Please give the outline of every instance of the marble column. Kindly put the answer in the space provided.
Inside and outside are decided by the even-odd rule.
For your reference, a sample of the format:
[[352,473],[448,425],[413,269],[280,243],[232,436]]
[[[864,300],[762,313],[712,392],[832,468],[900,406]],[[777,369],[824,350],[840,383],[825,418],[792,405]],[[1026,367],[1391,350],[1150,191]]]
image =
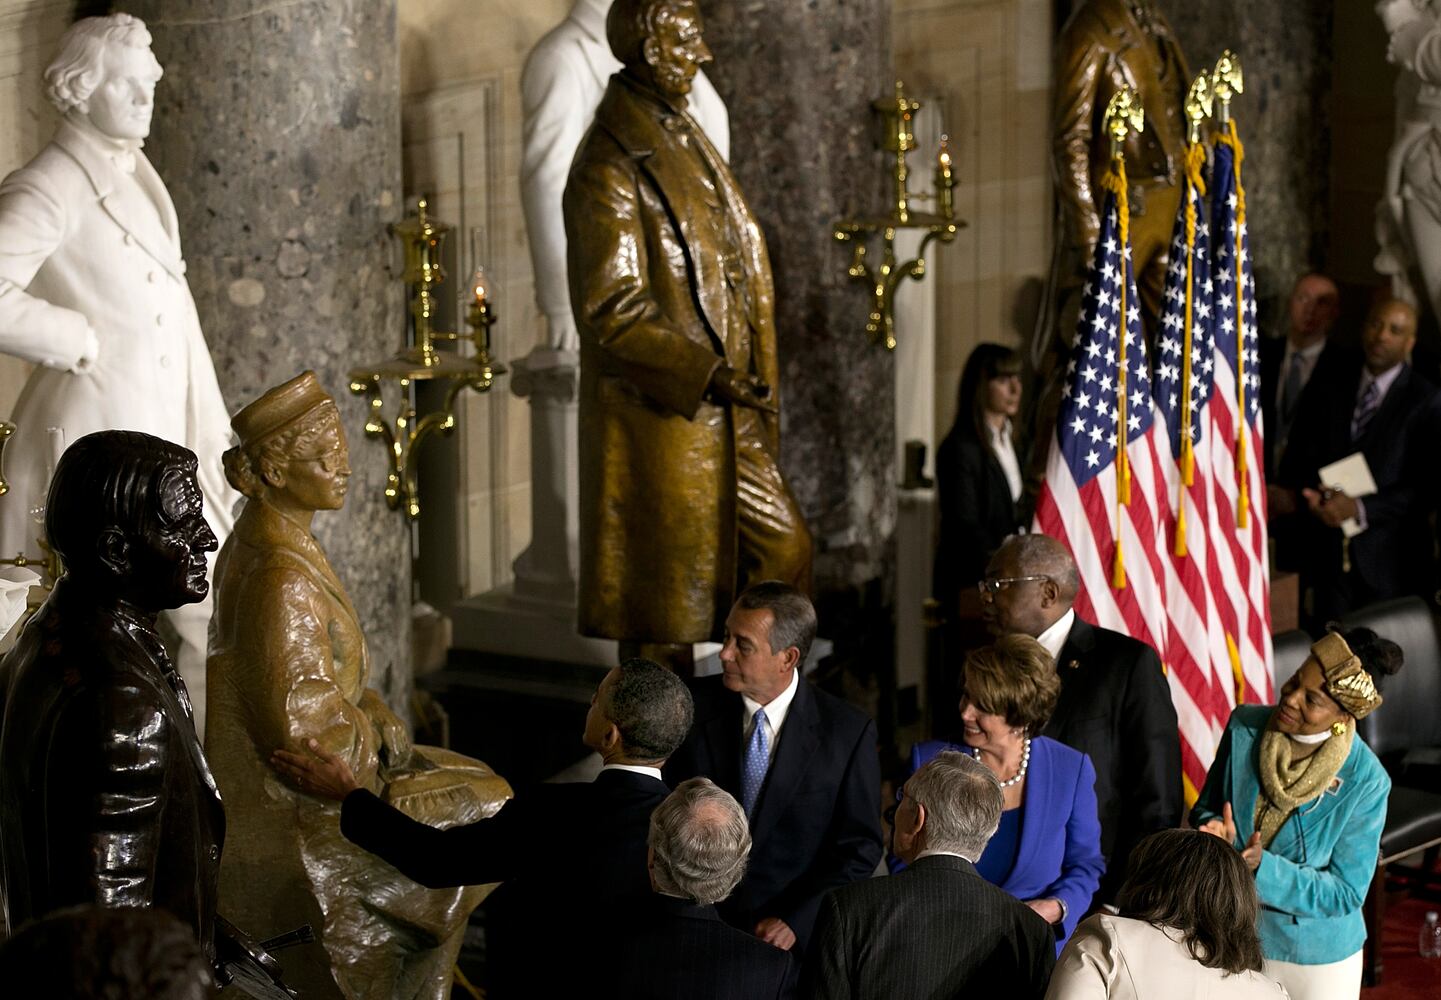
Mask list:
[[[1296,4],[1263,0],[1221,0],[1199,5],[1182,0],[1154,0],[1172,25],[1194,74],[1212,67],[1224,48],[1238,52],[1243,62],[1245,93],[1234,98],[1232,109],[1245,150],[1244,177],[1262,335],[1284,333],[1286,301],[1296,278],[1312,268],[1324,267],[1331,226],[1329,160],[1332,140],[1329,101],[1317,99],[1331,92],[1333,75],[1332,22],[1334,15],[1330,4]],[[1360,236],[1373,253],[1370,231],[1373,201],[1348,207],[1361,219]],[[1370,154],[1380,162],[1386,157],[1383,145]],[[1366,10],[1376,25],[1380,24],[1367,3]]]
[[373,685],[404,713],[412,684],[410,530],[384,503],[385,457],[382,445],[363,436],[365,405],[348,391],[348,368],[387,356],[398,348],[404,332],[403,285],[397,280],[399,253],[385,227],[401,215],[400,111],[396,0],[316,0],[303,4],[276,4],[267,0],[134,0],[125,8],[148,23],[165,76],[157,89],[154,131],[145,148],[174,197],[192,289],[228,406],[233,412],[268,388],[312,367],[339,405],[349,438],[353,473],[344,510],[317,516],[314,530],[356,606],[370,644]]
[[807,517],[816,542],[815,580],[818,598],[890,587],[897,511],[894,430],[894,355],[868,341],[864,330],[870,291],[846,274],[851,248],[832,239],[833,221],[850,213],[880,213],[887,204],[885,163],[877,148],[881,128],[870,102],[892,92],[890,0],[814,4],[783,0],[701,0],[706,39],[716,61],[706,69],[729,108],[732,125],[731,165],[766,234],[776,282],[776,316],[781,364],[782,468]]

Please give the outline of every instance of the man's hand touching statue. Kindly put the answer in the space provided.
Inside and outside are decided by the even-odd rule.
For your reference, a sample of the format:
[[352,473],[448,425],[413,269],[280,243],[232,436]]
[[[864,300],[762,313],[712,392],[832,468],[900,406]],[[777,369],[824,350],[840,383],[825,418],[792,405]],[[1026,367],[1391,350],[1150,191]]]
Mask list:
[[317,739],[307,740],[309,755],[278,749],[271,754],[271,765],[296,788],[305,794],[338,802],[344,800],[349,793],[361,787],[347,763],[342,757],[325,751]]

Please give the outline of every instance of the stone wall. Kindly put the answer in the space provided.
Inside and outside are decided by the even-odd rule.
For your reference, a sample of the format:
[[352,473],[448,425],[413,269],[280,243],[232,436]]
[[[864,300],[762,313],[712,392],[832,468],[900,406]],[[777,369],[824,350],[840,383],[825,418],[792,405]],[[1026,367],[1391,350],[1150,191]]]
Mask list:
[[399,257],[385,228],[401,214],[399,65],[394,0],[332,0],[279,6],[262,0],[232,0],[219,18],[211,0],[135,0],[128,8],[148,23],[165,76],[157,90],[155,124],[146,150],[169,188],[177,210],[192,289],[228,407],[233,412],[269,388],[310,367],[338,403],[350,441],[352,476],[344,510],[317,516],[314,530],[356,606],[372,652],[372,684],[403,710],[411,690],[410,530],[384,503],[385,451],[362,434],[367,406],[348,391],[348,369],[393,354],[403,336],[402,286],[397,280]]
[[1246,91],[1233,102],[1232,110],[1245,151],[1244,175],[1262,335],[1280,331],[1284,320],[1284,303],[1297,276],[1308,270],[1328,266],[1332,222],[1329,171],[1333,138],[1332,65],[1333,8],[1331,4],[1295,4],[1249,0],[1213,0],[1200,4],[1183,0],[1155,0],[1174,28],[1193,73],[1212,66],[1223,49],[1230,48],[1241,57]]
[[846,275],[850,249],[832,239],[832,222],[848,213],[874,213],[887,203],[884,164],[876,146],[879,128],[869,103],[892,90],[889,0],[810,4],[773,0],[740,4],[725,0],[701,0],[706,39],[716,59],[706,70],[729,107],[732,138],[731,165],[766,234],[775,275],[782,404],[782,468],[806,515],[816,542],[816,583],[818,592],[850,590],[887,576],[896,516],[893,428],[894,378],[892,354],[868,342],[864,328],[869,306],[868,289]]

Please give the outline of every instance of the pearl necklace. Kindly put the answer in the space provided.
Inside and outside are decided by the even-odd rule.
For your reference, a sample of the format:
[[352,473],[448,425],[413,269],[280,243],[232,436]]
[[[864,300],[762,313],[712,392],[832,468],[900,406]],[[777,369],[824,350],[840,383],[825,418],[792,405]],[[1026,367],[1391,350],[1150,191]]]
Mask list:
[[[1001,788],[1006,788],[1020,783],[1026,777],[1031,751],[1031,740],[1028,736],[1024,741],[1022,758],[1018,771],[1012,778],[998,782]],[[971,747],[971,754],[978,763],[981,759],[980,750]]]

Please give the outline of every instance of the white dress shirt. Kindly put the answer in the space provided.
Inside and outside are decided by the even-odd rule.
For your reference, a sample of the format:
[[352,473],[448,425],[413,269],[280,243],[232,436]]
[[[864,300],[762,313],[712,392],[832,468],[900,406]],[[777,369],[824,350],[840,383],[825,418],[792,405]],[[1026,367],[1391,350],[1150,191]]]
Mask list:
[[1053,660],[1057,661],[1073,626],[1076,617],[1074,609],[1069,609],[1066,613],[1038,636],[1037,640],[1051,656]]
[[1011,429],[1011,421],[1007,418],[1000,427],[988,427],[991,451],[997,459],[1004,473],[1012,501],[1019,501],[1022,490],[1022,476],[1017,455],[1014,448]]
[[663,780],[661,769],[656,767],[641,765],[611,764],[605,764],[601,769],[602,773],[608,770],[614,770],[627,771],[652,777],[659,781]]
[[1326,344],[1325,338],[1321,338],[1315,343],[1304,348],[1295,348],[1288,336],[1278,377],[1279,381],[1276,399],[1278,411],[1282,402],[1282,390],[1291,367],[1293,357],[1300,355],[1300,382],[1298,393],[1305,387],[1314,371],[1318,359]]
[[765,724],[767,728],[769,760],[773,761],[779,739],[787,714],[796,694],[800,680],[800,669],[794,669],[789,686],[769,703],[763,706],[744,695],[742,697],[744,709],[743,721],[742,746],[746,745],[751,737],[756,713],[763,707],[765,711]]

